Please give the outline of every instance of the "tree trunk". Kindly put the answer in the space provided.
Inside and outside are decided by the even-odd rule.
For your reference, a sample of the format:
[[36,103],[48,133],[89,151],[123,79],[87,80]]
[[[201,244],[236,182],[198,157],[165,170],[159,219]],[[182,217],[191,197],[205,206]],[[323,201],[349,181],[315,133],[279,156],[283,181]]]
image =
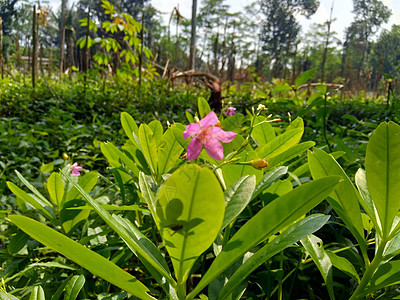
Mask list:
[[192,3],[192,11],[191,30],[191,42],[190,47],[189,66],[189,70],[195,70],[196,52],[196,35],[197,15],[197,0],[193,0]]
[[60,73],[60,79],[63,72],[64,66],[64,54],[65,34],[65,29],[66,25],[65,18],[66,10],[67,0],[62,0],[61,9],[61,22],[60,27],[61,31],[60,50],[60,63],[59,67]]
[[325,80],[325,65],[327,56],[327,52],[330,40],[330,33],[332,20],[333,8],[333,4],[335,3],[332,3],[329,22],[328,20],[327,23],[327,32],[325,44],[322,58],[321,65],[321,82],[322,84]]
[[35,87],[35,83],[37,71],[38,51],[37,27],[36,25],[37,21],[36,6],[35,4],[33,7],[33,14],[32,33],[32,40],[33,38],[32,47],[32,86]]
[[2,24],[2,19],[0,16],[0,64],[1,74],[1,78],[4,79],[4,69],[3,52],[3,41]]

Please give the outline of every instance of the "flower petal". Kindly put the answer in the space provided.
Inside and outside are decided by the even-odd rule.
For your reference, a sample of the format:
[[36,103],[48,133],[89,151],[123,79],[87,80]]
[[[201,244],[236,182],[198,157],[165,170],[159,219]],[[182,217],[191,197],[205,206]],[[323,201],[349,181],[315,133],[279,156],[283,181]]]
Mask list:
[[187,150],[187,158],[188,160],[192,160],[198,158],[202,149],[202,144],[201,140],[196,137],[194,137],[189,144]]
[[185,139],[189,138],[189,137],[199,133],[202,129],[200,125],[201,124],[195,123],[191,123],[185,128],[187,128],[186,131],[183,132],[183,138]]
[[201,126],[204,128],[212,125],[216,125],[218,122],[218,118],[213,110],[209,114],[202,119],[200,121]]
[[222,142],[224,143],[228,143],[232,141],[236,135],[237,133],[229,131],[223,131],[221,128],[217,127],[213,127],[211,130],[211,134],[213,138],[217,139]]
[[206,151],[210,157],[211,157],[217,160],[222,160],[223,158],[223,148],[222,144],[217,140],[218,139],[212,138],[205,146]]

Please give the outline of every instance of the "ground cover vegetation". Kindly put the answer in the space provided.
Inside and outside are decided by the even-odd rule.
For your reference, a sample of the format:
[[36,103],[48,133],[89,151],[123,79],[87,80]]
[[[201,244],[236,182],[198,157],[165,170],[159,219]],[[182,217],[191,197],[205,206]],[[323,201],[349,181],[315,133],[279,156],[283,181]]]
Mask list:
[[399,120],[399,25],[375,35],[392,12],[379,0],[353,0],[355,19],[348,28],[343,42],[331,31],[332,17],[324,24],[317,24],[300,44],[301,28],[295,17],[299,13],[309,17],[318,9],[319,1],[256,1],[242,13],[227,14],[227,4],[218,0],[203,1],[197,13],[195,8],[191,20],[184,18],[177,7],[172,11],[168,26],[162,26],[157,10],[146,1],[78,1],[71,7],[65,0],[56,13],[43,2],[0,1],[0,64],[0,157],[1,299],[396,299],[400,296],[399,258],[400,163]]

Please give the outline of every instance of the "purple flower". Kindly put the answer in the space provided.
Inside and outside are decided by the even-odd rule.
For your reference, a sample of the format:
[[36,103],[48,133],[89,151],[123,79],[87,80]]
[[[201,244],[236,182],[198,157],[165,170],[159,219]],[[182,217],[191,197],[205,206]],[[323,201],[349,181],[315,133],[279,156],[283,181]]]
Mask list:
[[188,160],[192,160],[197,158],[199,156],[202,149],[204,147],[209,156],[217,160],[222,160],[223,156],[223,147],[221,142],[226,143],[231,142],[237,134],[229,131],[223,131],[219,126],[219,122],[217,116],[212,110],[208,115],[201,119],[199,123],[192,123],[187,126],[187,130],[183,132],[183,138],[186,139],[192,136],[194,136],[188,146],[187,151],[187,156]]
[[234,115],[236,110],[236,108],[234,107],[228,107],[225,113],[226,114],[230,116]]
[[82,169],[82,168],[80,165],[79,167],[76,161],[73,165],[72,163],[71,170],[71,175],[74,176],[80,176],[80,173],[79,173]]

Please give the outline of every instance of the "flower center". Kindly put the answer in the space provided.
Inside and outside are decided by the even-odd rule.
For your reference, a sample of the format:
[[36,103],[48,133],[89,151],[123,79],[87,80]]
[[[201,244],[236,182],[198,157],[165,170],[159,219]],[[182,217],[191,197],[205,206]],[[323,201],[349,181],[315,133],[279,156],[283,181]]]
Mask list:
[[212,138],[212,136],[210,131],[212,127],[213,126],[210,126],[203,128],[197,137],[202,141],[203,145],[207,145]]

